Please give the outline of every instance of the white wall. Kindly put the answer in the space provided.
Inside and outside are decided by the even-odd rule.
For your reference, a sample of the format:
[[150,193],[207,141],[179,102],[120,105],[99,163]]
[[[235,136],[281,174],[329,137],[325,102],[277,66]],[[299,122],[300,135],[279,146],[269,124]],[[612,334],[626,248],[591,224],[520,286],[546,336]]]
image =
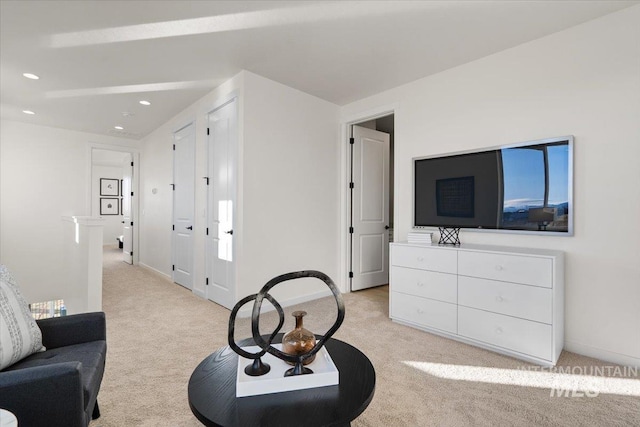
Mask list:
[[534,236],[461,231],[461,242],[561,249],[567,252],[566,291],[565,349],[617,362],[640,365],[640,206],[640,49],[640,5],[622,11],[345,106],[342,111],[344,121],[381,106],[397,104],[395,135],[396,200],[395,207],[396,240],[404,240],[411,226],[412,193],[411,172],[413,157],[430,155],[571,134],[575,136],[574,179],[575,237]]
[[27,299],[32,302],[41,301],[57,298],[64,292],[64,253],[62,249],[63,227],[62,216],[90,215],[90,143],[103,144],[109,146],[136,147],[136,141],[3,120],[0,124],[0,262],[6,264],[13,273]]
[[[243,192],[243,256],[238,278],[240,297],[256,292],[270,279],[280,274],[301,270],[319,270],[328,275],[345,290],[344,284],[338,276],[339,255],[339,111],[336,105],[254,74],[247,72],[245,78]],[[306,284],[301,279],[274,288],[273,295],[281,302],[303,300],[310,294],[329,290],[319,280],[309,279]]]
[[[239,102],[239,132],[236,218],[234,232],[237,300],[257,291],[274,276],[295,270],[312,269],[321,270],[337,281],[338,261],[338,164],[339,160],[338,137],[338,106],[248,72],[244,71],[182,112],[144,139],[143,164],[141,263],[171,277],[172,171],[172,132],[192,121],[196,121],[196,178],[206,176],[206,118],[208,113],[235,94]],[[204,244],[206,193],[205,180],[196,179],[195,258],[194,293],[205,296],[205,263]],[[274,293],[282,304],[311,298],[318,292],[325,292],[325,287],[318,281],[308,286],[288,285]],[[157,195],[152,194],[153,187],[158,189]]]
[[102,297],[103,289],[102,285],[103,267],[103,239],[104,219],[95,217],[75,217],[63,217],[63,240],[60,251],[64,253],[63,261],[65,272],[65,280],[57,290],[59,298],[63,299],[69,314],[97,311],[102,311]]
[[92,211],[96,216],[100,216],[104,219],[103,238],[103,245],[113,245],[117,243],[115,238],[123,234],[123,228],[122,221],[121,208],[119,205],[118,215],[100,215],[100,199],[103,197],[114,198],[118,199],[118,205],[120,202],[121,195],[115,196],[100,196],[100,180],[101,178],[121,180],[123,175],[122,167],[108,166],[102,166],[93,164],[92,169]]

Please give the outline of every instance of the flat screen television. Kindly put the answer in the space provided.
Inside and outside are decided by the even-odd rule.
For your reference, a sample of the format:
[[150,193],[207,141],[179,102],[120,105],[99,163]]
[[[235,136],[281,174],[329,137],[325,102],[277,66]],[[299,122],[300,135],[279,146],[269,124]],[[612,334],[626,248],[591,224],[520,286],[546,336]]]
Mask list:
[[494,230],[530,233],[573,235],[572,177],[573,173],[573,136],[565,136],[470,152],[456,153],[434,157],[414,158],[414,228],[445,227],[484,230]]

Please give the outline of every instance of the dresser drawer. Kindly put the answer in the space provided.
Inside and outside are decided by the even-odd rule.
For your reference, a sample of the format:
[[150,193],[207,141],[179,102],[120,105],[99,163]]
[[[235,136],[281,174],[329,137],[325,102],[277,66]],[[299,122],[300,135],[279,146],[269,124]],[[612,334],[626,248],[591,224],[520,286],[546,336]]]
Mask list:
[[470,307],[549,324],[552,324],[552,289],[524,285],[460,276],[458,280],[458,304]]
[[404,320],[420,326],[429,327],[452,333],[456,333],[457,329],[457,306],[452,304],[395,292],[391,292],[391,318],[398,320]]
[[538,257],[476,252],[466,251],[460,250],[458,256],[458,274],[468,276],[537,286],[551,288],[552,286],[553,268],[551,259]]
[[456,304],[457,302],[457,276],[452,274],[442,273],[402,267],[392,266],[390,278],[391,289],[395,292],[399,292]]
[[391,245],[391,265],[413,268],[453,274],[457,274],[457,251],[438,248],[434,248],[413,246],[403,246]]
[[465,307],[458,305],[458,334],[470,338],[500,347],[546,360],[552,360],[552,329],[551,325],[534,322]]

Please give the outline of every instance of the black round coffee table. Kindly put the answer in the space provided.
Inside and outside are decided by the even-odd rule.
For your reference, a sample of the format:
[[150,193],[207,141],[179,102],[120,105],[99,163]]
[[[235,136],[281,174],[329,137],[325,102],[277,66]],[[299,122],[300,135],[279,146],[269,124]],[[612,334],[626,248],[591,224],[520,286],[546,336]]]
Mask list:
[[367,357],[353,346],[332,338],[327,341],[325,345],[339,372],[339,385],[236,398],[236,380],[238,356],[229,346],[221,348],[203,360],[194,371],[189,381],[188,390],[188,399],[192,412],[204,425],[229,427],[236,426],[248,427],[253,426],[306,426],[347,425],[365,410],[373,398],[375,386],[375,370]]

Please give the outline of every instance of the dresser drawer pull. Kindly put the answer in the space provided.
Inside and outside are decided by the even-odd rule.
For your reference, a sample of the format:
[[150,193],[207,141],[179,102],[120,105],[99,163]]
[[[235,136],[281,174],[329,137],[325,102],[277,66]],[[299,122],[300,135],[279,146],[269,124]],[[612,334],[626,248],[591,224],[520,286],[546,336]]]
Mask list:
[[417,261],[419,262],[423,262],[424,261],[424,257],[417,257]]
[[420,282],[418,282],[417,285],[419,287],[423,287],[424,285],[424,283]]
[[504,300],[505,299],[501,296],[497,296],[496,299],[497,302],[503,302]]
[[499,265],[496,265],[495,268],[495,270],[500,271],[502,271],[504,269],[503,266]]
[[424,314],[424,310],[423,310],[419,308],[415,311],[419,314]]
[[498,334],[502,334],[503,331],[501,327],[497,327],[495,330],[495,333]]

